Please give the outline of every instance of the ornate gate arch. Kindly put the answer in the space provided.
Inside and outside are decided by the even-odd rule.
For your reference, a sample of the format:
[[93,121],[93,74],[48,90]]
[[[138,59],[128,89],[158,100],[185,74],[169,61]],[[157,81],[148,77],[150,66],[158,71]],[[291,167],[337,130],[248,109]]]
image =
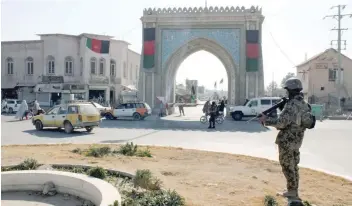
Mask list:
[[234,79],[239,76],[234,75],[238,72],[238,68],[232,58],[228,51],[221,46],[215,42],[211,40],[203,38],[197,38],[188,42],[184,44],[171,55],[165,63],[162,75],[163,77],[163,88],[166,88],[164,95],[169,102],[175,102],[174,96],[175,90],[175,84],[174,84],[177,71],[181,63],[190,55],[198,51],[203,50],[207,51],[218,57],[223,64],[226,70],[229,81],[228,82],[228,87],[229,89],[228,94],[228,98],[230,102],[234,102],[236,91],[235,82],[239,80]]
[[[142,18],[144,42],[142,52],[139,86],[140,97],[154,108],[155,96],[164,96],[168,102],[175,102],[175,76],[178,68],[185,58],[197,51],[202,50],[207,51],[218,57],[224,65],[226,69],[228,77],[228,96],[230,104],[241,104],[248,98],[264,95],[264,86],[263,71],[261,49],[261,34],[260,36],[261,25],[264,19],[260,9],[253,7],[247,9],[243,7],[210,8],[146,9]],[[248,70],[250,64],[252,64],[248,56],[253,57],[253,47],[256,53],[255,66],[251,66],[252,70]]]

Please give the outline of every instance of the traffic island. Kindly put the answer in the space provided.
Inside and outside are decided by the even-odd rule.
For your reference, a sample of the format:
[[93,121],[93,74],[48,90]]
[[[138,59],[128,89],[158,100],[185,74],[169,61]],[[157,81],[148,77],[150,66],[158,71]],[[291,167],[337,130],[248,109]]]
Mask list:
[[[46,164],[50,165],[57,164],[84,165],[95,167],[109,168],[134,174],[138,171],[147,170],[151,173],[143,172],[144,176],[151,174],[162,183],[163,191],[171,191],[167,194],[174,196],[178,194],[185,199],[186,205],[240,205],[263,206],[270,195],[274,198],[278,205],[287,205],[287,200],[282,197],[277,197],[276,193],[283,190],[285,186],[285,180],[281,172],[280,166],[277,162],[259,158],[221,153],[166,147],[143,147],[139,146],[132,152],[127,152],[136,147],[130,145],[127,150],[125,145],[90,145],[63,144],[59,145],[2,146],[2,165],[12,165],[17,164],[29,157],[36,159],[41,164]],[[344,205],[352,205],[352,182],[342,178],[304,168],[300,168],[301,179],[300,184],[300,195],[302,199],[319,206]],[[155,184],[151,185],[158,185],[158,180]]]

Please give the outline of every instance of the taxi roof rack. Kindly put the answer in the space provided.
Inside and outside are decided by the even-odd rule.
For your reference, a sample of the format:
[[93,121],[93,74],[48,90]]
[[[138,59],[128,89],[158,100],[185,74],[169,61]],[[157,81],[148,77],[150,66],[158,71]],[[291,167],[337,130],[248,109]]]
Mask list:
[[92,102],[91,101],[81,100],[66,100],[65,102],[66,104],[75,103],[85,103],[92,104]]

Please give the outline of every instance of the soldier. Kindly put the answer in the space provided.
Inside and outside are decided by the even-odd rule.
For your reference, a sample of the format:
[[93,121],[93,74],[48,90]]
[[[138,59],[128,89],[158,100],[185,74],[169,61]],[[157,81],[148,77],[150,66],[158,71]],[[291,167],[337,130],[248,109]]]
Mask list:
[[264,115],[258,120],[267,126],[271,126],[280,130],[278,134],[275,142],[278,146],[279,154],[279,160],[282,170],[287,182],[287,191],[282,193],[283,196],[289,198],[295,198],[299,199],[298,191],[299,183],[299,170],[298,165],[300,161],[300,152],[299,150],[302,144],[305,130],[307,127],[306,115],[311,111],[309,106],[303,99],[302,92],[302,84],[300,80],[296,78],[290,78],[285,83],[284,89],[287,89],[288,100],[281,113],[277,118],[273,117],[268,117]]

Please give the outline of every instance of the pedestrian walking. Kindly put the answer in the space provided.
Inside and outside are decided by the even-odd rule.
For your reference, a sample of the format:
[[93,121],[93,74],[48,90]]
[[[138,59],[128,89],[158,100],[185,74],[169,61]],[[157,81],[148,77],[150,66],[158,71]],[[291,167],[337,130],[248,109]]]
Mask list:
[[210,107],[209,112],[210,116],[209,123],[209,127],[207,128],[211,129],[215,129],[215,122],[216,114],[218,110],[217,111],[217,106],[215,102],[215,100]]
[[181,117],[182,115],[185,116],[184,109],[184,104],[183,99],[180,99],[180,104],[178,105],[180,114]]
[[27,117],[25,118],[28,119],[27,115],[28,111],[28,105],[26,101],[27,100],[23,100],[18,111],[17,112],[15,118],[21,120],[23,120],[23,117]]

